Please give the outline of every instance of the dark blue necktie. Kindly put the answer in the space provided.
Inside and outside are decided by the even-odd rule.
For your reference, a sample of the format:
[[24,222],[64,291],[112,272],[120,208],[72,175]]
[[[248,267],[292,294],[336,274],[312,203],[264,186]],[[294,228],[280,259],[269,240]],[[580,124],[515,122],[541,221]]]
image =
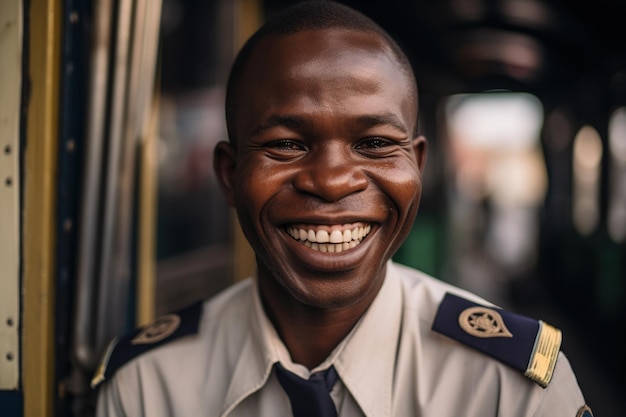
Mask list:
[[329,394],[337,379],[337,374],[333,366],[328,369],[328,370],[312,374],[308,380],[302,378],[286,370],[281,364],[277,362],[274,367],[278,379],[285,392],[289,396],[294,417],[337,417],[337,412],[334,404]]

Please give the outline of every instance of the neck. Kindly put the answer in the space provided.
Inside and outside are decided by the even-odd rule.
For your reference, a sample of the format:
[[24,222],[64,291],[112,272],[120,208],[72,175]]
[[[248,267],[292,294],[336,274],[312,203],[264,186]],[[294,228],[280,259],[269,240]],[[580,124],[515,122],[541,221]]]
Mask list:
[[[259,284],[259,289],[264,308],[269,318],[289,352],[293,361],[312,369],[324,361],[350,332],[365,312],[378,292],[380,285],[373,290],[371,296],[347,307],[343,307],[328,309],[309,306],[299,302],[290,296],[284,297],[277,296],[275,283],[273,279],[267,281],[260,279]],[[286,293],[282,286],[280,291]],[[266,287],[274,287],[270,290]]]
[[356,316],[352,311],[325,312],[321,311],[307,311],[307,308],[303,308],[299,311],[290,310],[289,314],[280,316],[276,314],[269,313],[270,318],[291,355],[293,361],[312,369],[324,361],[349,333],[360,318],[360,315]]

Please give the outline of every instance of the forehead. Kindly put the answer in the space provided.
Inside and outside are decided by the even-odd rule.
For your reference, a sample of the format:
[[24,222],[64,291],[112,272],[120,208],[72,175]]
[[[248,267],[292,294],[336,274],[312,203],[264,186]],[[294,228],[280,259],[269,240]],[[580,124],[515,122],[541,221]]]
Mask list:
[[385,40],[375,33],[341,29],[304,30],[290,35],[271,35],[259,41],[252,52],[242,75],[238,90],[236,119],[246,119],[249,111],[257,114],[278,105],[293,106],[304,100],[322,102],[327,104],[341,102],[347,105],[352,101],[383,99],[391,106],[400,106],[410,114],[416,111],[415,97],[412,93],[413,88],[408,76]]
[[396,71],[401,72],[401,67],[385,39],[376,33],[339,28],[326,28],[324,29],[308,29],[285,35],[269,35],[259,41],[251,54],[245,73],[249,75],[263,73],[267,71],[288,76],[290,72],[306,69],[311,73],[307,75],[314,75],[318,72],[323,72],[330,65],[335,69],[341,69],[347,71],[355,67],[363,66],[378,67],[378,71]]

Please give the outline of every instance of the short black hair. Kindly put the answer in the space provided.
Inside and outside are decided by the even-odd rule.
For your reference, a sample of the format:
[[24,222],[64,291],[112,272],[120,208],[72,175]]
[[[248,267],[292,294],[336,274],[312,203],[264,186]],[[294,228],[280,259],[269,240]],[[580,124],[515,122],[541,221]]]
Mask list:
[[[233,135],[234,135],[232,118],[235,111],[235,98],[240,80],[252,53],[259,42],[271,35],[285,36],[307,30],[340,28],[376,34],[382,38],[389,47],[401,69],[411,84],[413,98],[417,107],[418,95],[414,72],[410,62],[405,53],[387,31],[371,19],[362,13],[346,5],[331,0],[306,0],[290,6],[284,9],[270,19],[248,39],[239,52],[231,68],[227,84],[225,109],[227,128],[230,140],[234,144]],[[415,124],[417,130],[417,113]]]

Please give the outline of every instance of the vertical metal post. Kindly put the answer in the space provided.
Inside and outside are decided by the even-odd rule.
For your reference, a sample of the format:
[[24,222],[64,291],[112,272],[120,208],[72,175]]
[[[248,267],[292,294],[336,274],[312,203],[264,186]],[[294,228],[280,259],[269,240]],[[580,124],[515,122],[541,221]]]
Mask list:
[[102,156],[104,148],[104,131],[106,122],[109,58],[113,4],[112,0],[98,0],[94,6],[93,37],[90,57],[91,67],[88,84],[87,126],[83,167],[83,184],[81,196],[77,273],[76,296],[72,353],[77,364],[87,370],[95,366],[94,333],[96,287],[95,273],[97,269],[97,260],[96,253],[99,247],[101,194],[100,189],[102,166]]
[[153,96],[161,5],[160,1],[135,0],[131,1],[98,0],[95,5],[88,106],[81,216],[75,316],[72,352],[76,365],[72,376],[71,390],[79,395],[86,387],[102,350],[114,336],[118,336],[132,326],[136,299],[132,297],[136,278],[136,207],[138,203],[136,191],[138,157],[148,124]]

